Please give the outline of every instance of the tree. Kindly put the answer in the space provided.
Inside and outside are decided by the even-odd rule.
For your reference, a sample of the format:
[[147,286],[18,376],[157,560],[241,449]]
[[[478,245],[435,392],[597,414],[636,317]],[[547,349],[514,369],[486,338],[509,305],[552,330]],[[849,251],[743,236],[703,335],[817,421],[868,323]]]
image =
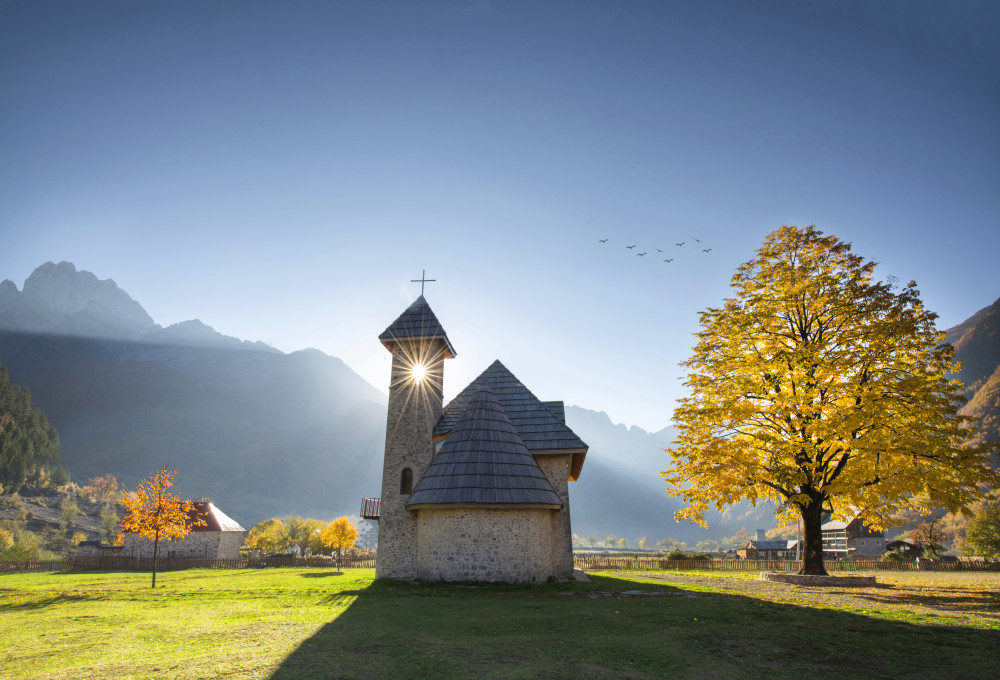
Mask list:
[[735,549],[740,549],[745,547],[751,538],[749,531],[744,527],[740,527],[731,537],[722,539],[722,545],[725,547]]
[[800,574],[824,574],[821,527],[824,510],[842,519],[858,516],[876,530],[891,525],[890,515],[915,494],[926,491],[937,506],[958,510],[977,497],[977,482],[997,483],[998,474],[989,467],[989,445],[969,443],[975,432],[972,420],[959,414],[961,382],[953,378],[953,351],[933,325],[936,315],[925,310],[914,281],[903,287],[873,280],[874,264],[852,253],[850,245],[813,228],[783,227],[769,235],[754,259],[740,266],[731,283],[736,295],[701,313],[701,326],[693,356],[684,362],[690,393],[673,413],[679,436],[671,453],[673,466],[662,473],[671,495],[682,496],[686,505],[674,515],[705,526],[704,513],[712,504],[719,509],[743,500],[776,502],[783,513],[803,519],[804,545]]
[[966,529],[966,551],[972,554],[988,557],[1000,557],[1000,504],[984,504],[978,510],[975,515],[968,523]]
[[352,525],[347,517],[341,517],[334,520],[322,531],[321,536],[324,545],[333,550],[337,559],[339,567],[342,554],[347,548],[351,547],[357,538],[357,529]]
[[194,516],[196,506],[190,501],[181,501],[179,496],[168,491],[177,472],[163,469],[141,482],[135,492],[125,492],[120,500],[127,510],[120,524],[121,530],[137,534],[154,542],[152,581],[152,588],[155,588],[158,547],[160,539],[173,541],[181,539],[189,533],[194,526],[202,526],[206,524],[204,519]]
[[291,546],[286,525],[281,519],[273,518],[263,520],[252,527],[244,539],[244,545],[266,554],[271,554],[284,551]]
[[666,551],[673,550],[683,550],[686,546],[686,542],[668,537],[656,542],[656,546]]
[[27,482],[45,483],[46,478],[66,478],[65,472],[60,466],[59,437],[42,412],[32,407],[30,393],[27,388],[17,386],[10,383],[7,367],[0,367],[0,485],[8,493],[17,493]]
[[326,523],[320,520],[309,518],[304,519],[296,516],[288,516],[283,520],[287,533],[289,546],[298,546],[300,556],[308,552],[319,553],[323,547],[320,538],[320,534]]

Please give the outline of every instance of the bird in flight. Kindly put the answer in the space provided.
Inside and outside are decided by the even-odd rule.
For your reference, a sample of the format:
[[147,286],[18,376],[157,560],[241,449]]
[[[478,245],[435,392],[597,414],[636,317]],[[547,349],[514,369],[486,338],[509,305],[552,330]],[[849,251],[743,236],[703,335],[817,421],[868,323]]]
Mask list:
[[701,243],[702,242],[701,240],[694,237],[692,237],[694,241]]
[[675,246],[682,246],[686,243],[684,242],[678,242],[680,243],[675,243]]
[[626,246],[626,249],[634,249],[636,247],[633,243],[633,245]]
[[643,253],[637,253],[636,255],[640,257],[642,257],[646,255],[647,253],[645,252],[641,252]]
[[664,259],[663,261],[668,263],[673,261],[674,258],[670,258],[668,259]]
[[657,250],[657,252],[661,253],[664,252],[664,251],[658,248],[653,247]]
[[702,252],[706,252],[707,253],[711,251],[713,249],[709,248],[707,249],[702,249]]
[[598,241],[601,243],[605,243],[609,240],[607,239],[602,239]]

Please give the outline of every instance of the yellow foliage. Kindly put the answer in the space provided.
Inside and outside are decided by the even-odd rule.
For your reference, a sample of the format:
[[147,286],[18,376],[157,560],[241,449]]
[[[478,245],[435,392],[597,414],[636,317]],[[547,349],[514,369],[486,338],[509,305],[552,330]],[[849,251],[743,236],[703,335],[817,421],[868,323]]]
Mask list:
[[127,492],[122,495],[121,502],[126,507],[126,513],[119,526],[123,531],[134,533],[154,541],[165,540],[176,541],[187,535],[194,526],[203,526],[207,523],[202,518],[188,518],[196,510],[192,501],[181,501],[179,495],[169,493],[168,489],[172,486],[176,471],[168,471],[164,468],[149,478],[140,483],[135,492]]
[[927,492],[936,506],[957,510],[978,497],[977,483],[1000,481],[988,464],[989,448],[970,443],[976,431],[972,420],[959,414],[961,382],[953,379],[953,351],[933,325],[936,315],[925,310],[914,281],[901,288],[873,280],[874,264],[852,253],[850,245],[813,228],[784,227],[770,234],[755,258],[740,266],[731,283],[735,295],[701,314],[701,327],[692,357],[684,362],[690,392],[673,414],[679,437],[670,453],[673,466],[662,473],[671,495],[683,497],[685,505],[675,516],[705,525],[704,512],[711,506],[721,509],[742,500],[771,502],[806,519],[806,542],[817,529],[822,508],[841,518],[861,516],[872,529],[892,524],[892,514],[914,494]]
[[320,538],[323,544],[327,547],[332,549],[339,556],[345,550],[353,545],[357,538],[357,529],[352,525],[347,517],[341,517],[334,520],[321,531]]

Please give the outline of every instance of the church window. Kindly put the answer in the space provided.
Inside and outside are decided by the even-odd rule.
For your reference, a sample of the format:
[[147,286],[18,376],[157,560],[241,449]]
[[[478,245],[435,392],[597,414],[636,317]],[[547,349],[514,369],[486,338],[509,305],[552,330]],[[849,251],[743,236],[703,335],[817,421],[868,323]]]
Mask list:
[[400,494],[407,495],[412,492],[413,480],[413,474],[411,468],[404,468],[401,474],[400,489]]

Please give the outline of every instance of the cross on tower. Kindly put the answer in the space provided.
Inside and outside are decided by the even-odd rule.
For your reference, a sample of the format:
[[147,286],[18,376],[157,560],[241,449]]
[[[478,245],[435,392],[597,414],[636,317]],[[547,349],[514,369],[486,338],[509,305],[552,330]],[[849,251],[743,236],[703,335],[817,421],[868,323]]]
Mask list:
[[421,282],[421,297],[424,293],[424,287],[426,282],[433,282],[437,280],[433,279],[425,279],[426,270],[422,270],[422,278],[420,279],[411,280],[411,282]]

